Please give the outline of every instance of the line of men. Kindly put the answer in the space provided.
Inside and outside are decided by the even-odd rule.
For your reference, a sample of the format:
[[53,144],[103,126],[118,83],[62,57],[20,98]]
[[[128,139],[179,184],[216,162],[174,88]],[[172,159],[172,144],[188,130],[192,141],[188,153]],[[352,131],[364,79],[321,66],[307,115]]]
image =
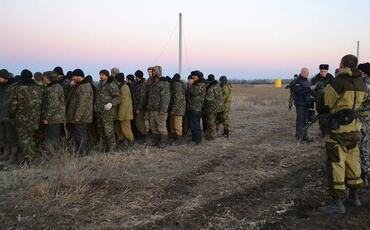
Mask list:
[[[336,76],[334,77],[328,73],[329,66],[325,64],[320,66],[320,73],[311,79],[311,84],[308,80],[309,70],[303,67],[299,76],[290,83],[289,87],[293,95],[297,114],[296,127],[296,139],[308,142],[312,141],[307,136],[307,130],[303,129],[310,117],[310,109],[313,108],[313,101],[316,101],[316,109],[320,116],[319,124],[321,132],[321,137],[326,137],[326,143],[328,186],[332,200],[328,205],[319,208],[319,212],[326,214],[341,214],[345,213],[344,203],[357,207],[361,205],[358,194],[360,189],[364,184],[368,187],[368,175],[370,166],[369,159],[369,148],[368,144],[370,113],[370,88],[369,84],[370,68],[370,63],[365,63],[358,65],[358,59],[353,55],[346,55],[341,59],[340,68],[336,70]],[[344,202],[346,185],[349,187],[349,197]]]
[[[231,106],[231,93],[232,87],[225,76],[220,77],[219,83],[211,73],[206,81],[201,71],[193,71],[188,78],[187,84],[182,81],[179,74],[175,74],[173,78],[163,77],[161,66],[147,68],[149,78],[145,80],[143,72],[139,70],[133,75],[124,76],[117,68],[113,68],[110,73],[106,70],[100,70],[100,83],[94,83],[90,75],[86,76],[81,69],[69,71],[65,76],[62,67],[57,67],[52,71],[32,73],[26,69],[22,71],[20,76],[15,77],[5,69],[0,70],[0,160],[13,164],[29,162],[39,155],[40,146],[43,150],[59,152],[64,139],[68,146],[72,146],[76,156],[86,156],[92,147],[104,142],[104,152],[111,153],[118,149],[123,150],[132,147],[136,139],[136,143],[148,143],[148,135],[151,136],[151,145],[163,148],[170,142],[174,146],[180,145],[183,141],[183,137],[191,130],[192,139],[191,144],[199,145],[202,140],[201,119],[203,124],[203,129],[206,133],[206,138],[212,140],[216,138],[218,129],[222,125],[224,129],[222,137],[229,137],[229,114]],[[149,128],[145,123],[149,120]],[[169,134],[171,141],[167,138]]]

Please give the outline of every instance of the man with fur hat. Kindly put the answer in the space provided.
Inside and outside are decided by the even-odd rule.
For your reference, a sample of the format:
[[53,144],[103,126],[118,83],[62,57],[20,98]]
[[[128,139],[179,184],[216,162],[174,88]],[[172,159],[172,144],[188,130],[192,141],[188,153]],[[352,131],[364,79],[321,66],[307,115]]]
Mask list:
[[65,109],[64,92],[62,87],[59,83],[59,75],[56,71],[44,72],[44,80],[47,85],[47,88],[44,93],[41,117],[42,123],[45,127],[45,142],[50,151],[54,151],[59,152],[60,148],[60,138],[61,134],[62,126],[65,122]]
[[[317,101],[319,96],[322,94],[325,88],[334,78],[329,72],[328,74],[329,66],[330,65],[325,64],[321,64],[319,67],[320,71],[316,76],[312,78],[310,84],[316,86],[316,90],[312,91],[312,95],[315,99],[315,101]],[[320,114],[319,124],[321,132],[321,137],[323,138],[326,136],[329,124],[330,114]]]
[[358,207],[362,205],[359,199],[359,190],[363,184],[361,177],[361,169],[359,161],[360,152],[358,146],[359,136],[359,132],[361,128],[361,122],[359,119],[359,109],[367,97],[366,88],[362,79],[361,74],[357,67],[358,59],[353,55],[346,55],[341,60],[340,69],[336,76],[327,86],[323,94],[319,99],[317,105],[317,109],[320,114],[331,114],[330,130],[326,138],[326,143],[327,163],[329,190],[333,200],[326,206],[318,208],[320,213],[327,214],[345,214],[344,202],[346,185],[349,187],[349,199],[346,200],[350,205]]
[[2,151],[0,155],[0,160],[5,161],[9,159],[11,155],[16,155],[17,149],[17,133],[15,127],[14,121],[10,119],[8,114],[9,108],[9,103],[12,92],[16,84],[15,79],[10,77],[10,75],[6,69],[2,69],[0,72],[0,138],[1,136],[0,143],[0,148]]
[[147,109],[150,114],[150,127],[153,133],[152,140],[152,145],[154,146],[159,145],[160,148],[164,148],[166,145],[168,132],[167,130],[166,123],[168,115],[167,110],[168,112],[168,107],[170,100],[170,90],[169,85],[165,78],[166,77],[162,77],[162,70],[161,66],[154,66],[153,69],[153,83],[150,85],[148,98]]
[[112,152],[116,150],[116,140],[114,130],[114,124],[113,120],[114,112],[114,107],[120,104],[121,100],[120,90],[113,77],[109,77],[109,72],[106,70],[101,70],[99,73],[101,79],[97,88],[95,104],[94,105],[94,110],[97,114],[98,128],[102,131],[105,142],[106,150],[108,152]]
[[136,131],[136,138],[140,143],[144,143],[146,140],[147,132],[145,123],[145,119],[144,115],[145,115],[146,106],[145,79],[143,75],[143,72],[139,70],[138,69],[135,73],[136,80],[135,83],[133,90],[132,99],[132,103],[134,114],[134,120]]
[[370,63],[359,64],[358,68],[362,73],[362,77],[366,86],[367,94],[366,99],[359,110],[360,114],[360,118],[362,125],[360,133],[360,140],[359,144],[360,152],[361,176],[364,182],[364,186],[369,186],[368,176],[370,169],[369,139],[368,134],[370,130],[370,73]]
[[206,94],[205,81],[203,75],[200,71],[192,71],[191,74],[192,78],[188,80],[188,86],[189,100],[188,104],[189,118],[189,123],[192,134],[192,143],[197,145],[201,143],[202,137],[200,122],[202,115],[202,109],[204,105],[205,95]]
[[93,98],[92,79],[85,77],[84,73],[81,69],[77,69],[73,71],[73,82],[68,99],[66,110],[66,115],[67,123],[71,124],[73,128],[73,133],[75,141],[75,149],[79,157],[87,155],[89,150],[88,124],[92,123],[93,119]]
[[69,76],[65,76],[63,71],[62,67],[58,66],[56,67],[55,67],[53,71],[57,73],[58,77],[58,81],[62,88],[63,88],[64,98],[65,102],[67,99],[70,87],[70,82]]
[[219,80],[220,82],[220,86],[222,90],[222,95],[225,108],[223,112],[218,116],[216,123],[216,130],[220,129],[219,128],[219,125],[222,124],[224,128],[223,134],[222,136],[226,138],[229,137],[229,115],[231,108],[231,95],[232,87],[231,83],[229,83],[226,77],[227,76],[221,76]]
[[186,105],[185,96],[185,89],[181,80],[180,79],[180,75],[176,73],[171,81],[171,98],[169,107],[170,117],[170,122],[169,120],[171,134],[175,136],[175,140],[172,144],[173,146],[177,146],[181,144],[182,140],[183,131],[182,126],[183,117],[185,114]]
[[207,119],[208,134],[207,136],[209,140],[213,140],[215,139],[217,135],[216,126],[216,119],[218,115],[218,114],[223,112],[225,108],[224,106],[222,90],[218,82],[215,78],[213,74],[209,74],[207,81],[208,83],[206,87],[206,91],[204,108]]
[[31,161],[35,156],[35,141],[33,137],[34,132],[39,128],[40,124],[42,100],[42,90],[38,84],[36,84],[32,78],[32,72],[26,69],[21,72],[21,76],[18,83],[14,88],[10,99],[9,106],[9,116],[15,120],[15,124],[18,136],[18,142],[19,150],[17,155],[12,155],[10,159],[10,163],[18,163],[16,162],[22,163]]

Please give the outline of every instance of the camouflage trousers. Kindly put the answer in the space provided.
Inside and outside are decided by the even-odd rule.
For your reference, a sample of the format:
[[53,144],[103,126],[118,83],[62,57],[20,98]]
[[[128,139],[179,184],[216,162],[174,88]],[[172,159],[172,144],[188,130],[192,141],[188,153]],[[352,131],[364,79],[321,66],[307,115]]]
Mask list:
[[327,172],[328,186],[329,192],[333,198],[344,198],[345,194],[346,185],[350,188],[356,189],[361,187],[363,182],[361,178],[361,169],[359,159],[360,152],[357,144],[359,140],[358,132],[351,132],[349,133],[344,133],[336,134],[332,133],[327,136],[326,142],[327,164]]
[[18,146],[20,151],[17,153],[17,157],[20,162],[24,159],[28,160],[32,160],[32,158],[36,157],[36,142],[34,138],[34,134],[37,129],[33,127],[28,127],[24,125],[18,125],[16,128],[18,136]]
[[362,123],[362,127],[360,133],[360,139],[359,143],[360,153],[360,161],[362,173],[364,173],[365,174],[370,172],[369,145],[369,134],[368,134],[370,130],[370,116],[363,118],[360,119]]
[[[18,148],[17,147],[17,133],[13,123],[11,122],[0,122],[0,149],[3,149],[5,154],[9,154],[10,152],[14,152],[14,149]],[[13,151],[10,150],[12,150],[13,148]]]
[[106,151],[114,151],[116,148],[116,140],[114,130],[114,126],[113,115],[111,114],[105,114],[99,113],[97,116],[98,126],[98,130],[102,130],[101,131],[103,134],[104,142],[105,140]]
[[183,133],[182,126],[183,117],[182,116],[178,116],[172,115],[170,117],[169,123],[170,121],[170,130],[172,134],[176,134],[178,136],[182,136]]
[[222,112],[217,116],[216,123],[216,129],[218,130],[220,125],[222,124],[224,127],[224,131],[229,131],[229,117],[230,109],[224,109],[226,110]]
[[153,134],[156,134],[167,135],[168,133],[166,121],[167,121],[168,114],[166,113],[163,115],[160,114],[160,112],[152,111],[150,113],[150,129],[151,129]]
[[207,120],[208,136],[212,138],[213,138],[217,136],[216,121],[216,120],[218,113],[211,112],[213,113],[207,113]]

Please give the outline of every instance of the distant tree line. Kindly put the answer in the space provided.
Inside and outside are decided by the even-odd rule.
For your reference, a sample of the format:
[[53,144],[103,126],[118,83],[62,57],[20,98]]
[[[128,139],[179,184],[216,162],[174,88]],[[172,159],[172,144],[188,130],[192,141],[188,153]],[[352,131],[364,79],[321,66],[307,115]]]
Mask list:
[[[271,84],[275,84],[275,79],[254,79],[250,80],[238,79],[230,79],[232,80],[228,80],[233,84],[250,84],[254,85]],[[281,79],[283,85],[284,84],[288,84],[294,79]]]

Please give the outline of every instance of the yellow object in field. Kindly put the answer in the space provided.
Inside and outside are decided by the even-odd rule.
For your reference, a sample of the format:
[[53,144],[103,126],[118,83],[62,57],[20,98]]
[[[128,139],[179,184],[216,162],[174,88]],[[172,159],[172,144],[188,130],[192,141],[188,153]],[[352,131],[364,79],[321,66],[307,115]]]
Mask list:
[[282,79],[276,79],[275,82],[275,88],[281,88],[282,85],[281,80]]

